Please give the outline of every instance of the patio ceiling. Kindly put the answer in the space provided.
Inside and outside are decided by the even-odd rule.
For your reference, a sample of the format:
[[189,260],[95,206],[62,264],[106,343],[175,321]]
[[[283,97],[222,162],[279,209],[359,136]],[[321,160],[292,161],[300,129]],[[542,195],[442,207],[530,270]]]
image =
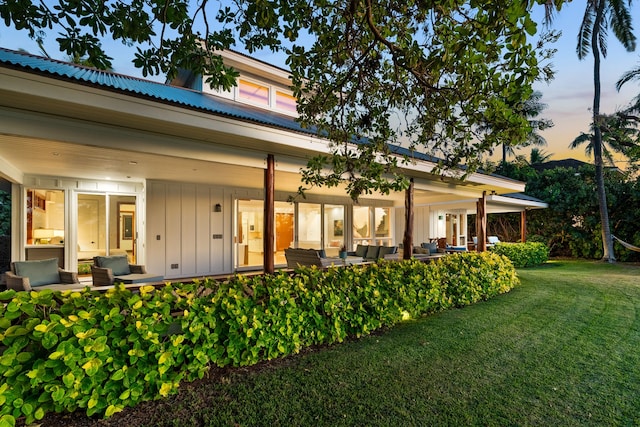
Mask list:
[[[264,170],[260,168],[148,153],[131,150],[120,150],[31,138],[19,137],[0,134],[0,160],[27,175],[35,175],[78,178],[90,180],[99,179],[106,180],[138,182],[146,180],[158,180],[259,189],[263,188]],[[300,173],[278,170],[276,174],[276,191],[295,193],[300,185]],[[309,194],[320,194],[327,196],[346,197],[345,191],[340,188],[310,190]],[[395,202],[403,200],[405,193],[399,193],[384,197]],[[423,191],[418,193],[426,197],[433,192]],[[289,165],[285,169],[291,169],[295,166]]]

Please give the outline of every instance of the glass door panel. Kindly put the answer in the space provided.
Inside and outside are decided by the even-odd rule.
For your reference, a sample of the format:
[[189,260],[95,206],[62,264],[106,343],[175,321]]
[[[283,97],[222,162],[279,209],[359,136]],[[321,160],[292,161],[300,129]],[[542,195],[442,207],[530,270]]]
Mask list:
[[93,194],[78,194],[77,217],[77,250],[78,272],[81,274],[90,274],[90,266],[93,262],[93,257],[102,255],[106,255],[107,242],[106,231],[106,196]]
[[263,200],[237,200],[237,224],[236,247],[236,265],[238,268],[251,267],[259,267],[263,265],[263,240],[262,236],[263,230]]
[[338,205],[324,205],[324,239],[325,249],[327,256],[338,256],[340,247],[344,244],[345,240],[344,218],[344,206]]
[[380,246],[390,246],[391,242],[390,221],[390,208],[375,208],[374,212],[375,230],[375,236],[376,244]]
[[137,238],[135,226],[136,222],[136,200],[135,196],[129,196],[111,195],[109,198],[109,254],[113,255],[118,254],[127,254],[130,263],[136,264],[136,238]]
[[275,243],[274,264],[277,265],[286,264],[286,260],[284,252],[285,248],[293,247],[294,241],[295,220],[294,217],[295,211],[293,203],[283,202],[274,202],[275,216]]
[[90,274],[90,267],[95,256],[126,254],[130,263],[136,263],[137,259],[136,248],[137,239],[136,224],[136,196],[129,196],[94,194],[78,194],[77,215],[77,251],[78,273],[83,274]]
[[322,249],[322,225],[321,216],[322,212],[320,204],[304,203],[298,203],[298,219],[299,223],[298,230],[298,247],[308,249]]
[[366,206],[353,206],[353,241],[354,247],[358,244],[367,245],[371,243],[370,209]]

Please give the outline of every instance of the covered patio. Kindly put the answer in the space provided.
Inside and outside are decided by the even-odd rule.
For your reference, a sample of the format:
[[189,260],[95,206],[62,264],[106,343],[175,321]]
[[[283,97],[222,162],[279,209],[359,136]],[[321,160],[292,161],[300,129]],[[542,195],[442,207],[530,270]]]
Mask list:
[[[20,260],[56,256],[65,269],[76,271],[95,254],[127,253],[130,259],[169,279],[257,270],[271,271],[286,264],[283,255],[286,247],[308,247],[323,249],[333,256],[343,244],[353,251],[358,243],[387,246],[403,243],[405,233],[406,193],[368,195],[355,202],[346,196],[343,188],[308,188],[304,198],[295,197],[300,185],[300,171],[311,156],[328,151],[328,142],[299,127],[292,115],[271,112],[209,93],[141,80],[0,49],[0,176],[11,184],[12,215],[11,260]],[[464,181],[451,174],[433,174],[435,165],[429,156],[417,154],[402,172],[413,179],[413,242],[446,236],[446,215],[463,215],[460,209],[449,209],[462,201],[479,201],[484,194],[497,195],[524,191],[524,183],[480,173],[472,173]],[[271,70],[261,62],[251,69],[255,74],[260,66],[265,78],[276,74],[281,79],[282,70]],[[465,245],[471,236],[459,232],[457,239]]]

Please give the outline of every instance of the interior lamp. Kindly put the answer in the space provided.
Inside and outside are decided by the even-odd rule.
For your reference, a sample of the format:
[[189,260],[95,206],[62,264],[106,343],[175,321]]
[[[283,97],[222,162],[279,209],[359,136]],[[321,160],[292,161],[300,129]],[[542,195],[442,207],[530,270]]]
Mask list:
[[49,242],[54,235],[54,230],[50,229],[38,228],[40,229],[37,229],[33,230],[32,235],[35,244],[45,244],[49,243]]

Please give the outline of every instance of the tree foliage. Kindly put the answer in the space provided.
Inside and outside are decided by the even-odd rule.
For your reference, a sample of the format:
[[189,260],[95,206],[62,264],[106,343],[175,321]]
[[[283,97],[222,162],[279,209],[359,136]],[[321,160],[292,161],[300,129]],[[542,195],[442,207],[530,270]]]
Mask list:
[[0,236],[9,236],[11,231],[11,194],[7,192],[0,190]]
[[[526,193],[549,203],[548,209],[532,210],[527,213],[528,241],[541,241],[549,246],[552,256],[565,256],[597,259],[602,257],[603,251],[598,200],[592,196],[596,193],[595,166],[587,165],[577,168],[557,168],[538,171],[534,167],[523,163],[510,163],[510,168],[499,171],[512,178],[527,181]],[[616,169],[608,168],[604,174],[604,182],[608,197],[612,234],[634,245],[640,247],[640,178],[625,174]],[[519,214],[493,214],[488,217],[488,228],[492,233],[501,235],[507,241],[517,241],[519,237]],[[615,243],[614,247],[616,258],[622,261],[640,261],[640,254],[629,250]]]
[[[382,192],[407,188],[404,175],[396,174],[389,180],[380,178],[393,173],[402,162],[411,159],[399,159],[388,143],[403,144],[410,149],[437,157],[441,168],[453,168],[464,162],[472,172],[478,165],[479,154],[489,152],[505,140],[524,142],[532,128],[523,113],[523,104],[532,96],[531,83],[544,72],[535,47],[529,41],[538,29],[530,17],[527,2],[496,3],[478,2],[443,2],[431,8],[424,8],[421,2],[387,2],[380,4],[367,0],[346,2],[338,13],[322,14],[323,2],[309,4],[307,29],[316,37],[310,47],[295,44],[288,52],[296,96],[301,100],[299,110],[304,124],[317,127],[335,143],[331,155],[316,157],[303,177],[306,183],[336,185],[346,180],[352,197],[375,190]],[[489,132],[482,132],[479,127],[487,122],[492,123]]]
[[[300,121],[334,142],[330,155],[313,158],[303,176],[306,185],[347,185],[352,198],[373,191],[386,192],[406,188],[408,180],[395,168],[411,158],[400,157],[390,149],[389,142],[441,158],[439,168],[453,168],[465,162],[470,173],[478,166],[480,156],[504,141],[524,142],[532,129],[521,110],[532,94],[531,84],[538,78],[551,75],[544,63],[551,52],[544,47],[545,36],[535,45],[532,40],[538,29],[529,14],[535,3],[559,8],[564,0],[500,1],[399,1],[345,0],[333,3],[322,0],[237,0],[229,4],[200,0],[139,0],[108,2],[93,0],[61,0],[49,3],[20,0],[4,0],[0,5],[0,14],[6,25],[27,31],[38,40],[51,31],[57,31],[60,48],[72,57],[87,57],[92,64],[104,68],[111,67],[111,59],[101,46],[101,38],[109,37],[137,47],[134,62],[144,75],[164,73],[170,78],[182,67],[207,76],[211,85],[230,89],[238,73],[224,66],[214,51],[239,45],[251,52],[264,48],[285,52],[293,79],[293,89],[299,101]],[[478,132],[479,124],[490,122],[490,132]]]

